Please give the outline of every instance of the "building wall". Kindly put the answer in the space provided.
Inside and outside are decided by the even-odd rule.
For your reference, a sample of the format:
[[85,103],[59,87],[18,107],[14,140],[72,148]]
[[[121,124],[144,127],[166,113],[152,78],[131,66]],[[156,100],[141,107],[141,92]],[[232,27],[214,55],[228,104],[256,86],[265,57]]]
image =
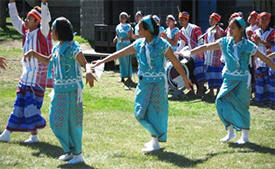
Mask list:
[[176,19],[178,15],[178,13],[177,6],[181,7],[181,0],[161,0],[163,1],[155,0],[150,1],[140,0],[134,0],[134,13],[135,13],[140,10],[146,15],[149,14],[155,14],[159,16],[161,20],[161,25],[166,27],[166,16],[170,14],[172,14]]
[[94,24],[100,24],[104,23],[104,4],[103,0],[81,0],[80,3],[80,24],[81,26],[80,31],[82,36],[87,39],[94,40]]

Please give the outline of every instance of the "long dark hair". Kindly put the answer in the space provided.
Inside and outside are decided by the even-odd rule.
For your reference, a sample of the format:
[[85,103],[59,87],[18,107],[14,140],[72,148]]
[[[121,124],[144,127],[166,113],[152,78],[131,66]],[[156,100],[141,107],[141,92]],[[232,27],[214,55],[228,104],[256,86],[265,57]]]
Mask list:
[[56,31],[58,38],[59,41],[72,41],[73,39],[73,29],[72,25],[69,20],[64,17],[60,17],[55,20],[56,24],[54,25],[56,29]]
[[143,21],[145,20],[141,20],[141,23],[144,29],[145,30],[149,30],[153,36],[158,36],[159,34],[159,26],[156,21],[152,18],[152,14],[150,17],[153,27],[154,31],[153,34],[150,29],[148,24],[145,22]]

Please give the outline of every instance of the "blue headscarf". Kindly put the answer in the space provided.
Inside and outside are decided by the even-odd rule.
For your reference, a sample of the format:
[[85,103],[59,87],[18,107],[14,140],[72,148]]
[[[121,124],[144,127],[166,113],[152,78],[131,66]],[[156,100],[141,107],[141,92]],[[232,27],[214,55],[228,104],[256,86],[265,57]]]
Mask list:
[[143,17],[143,21],[147,24],[148,24],[149,28],[152,33],[154,33],[154,29],[151,18],[151,15],[146,15],[148,16]]
[[242,17],[236,17],[235,20],[240,24],[243,29],[245,29],[246,25],[246,23]]

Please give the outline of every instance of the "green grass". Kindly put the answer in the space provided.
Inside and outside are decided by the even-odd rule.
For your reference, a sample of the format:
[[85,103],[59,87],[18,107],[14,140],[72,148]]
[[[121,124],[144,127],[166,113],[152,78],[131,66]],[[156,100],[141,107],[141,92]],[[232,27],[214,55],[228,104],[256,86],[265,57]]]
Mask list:
[[86,39],[85,39],[82,37],[78,35],[77,34],[74,38],[74,40],[80,43],[88,43],[90,42]]
[[[133,114],[134,90],[127,91],[123,89],[122,84],[117,82],[119,78],[119,74],[111,71],[105,71],[102,78],[96,83],[94,88],[85,87],[83,91],[84,107],[83,148],[83,152],[86,164],[81,164],[72,166],[68,166],[56,159],[63,153],[61,146],[48,125],[43,130],[39,131],[40,143],[31,145],[26,145],[21,142],[30,135],[27,133],[13,133],[11,139],[11,143],[0,143],[0,168],[16,168],[20,169],[31,168],[97,168],[104,169],[117,168],[122,169],[164,168],[168,169],[181,168],[241,168],[265,168],[275,168],[275,111],[267,108],[259,108],[251,105],[251,133],[250,137],[251,143],[244,146],[238,146],[232,142],[227,144],[220,143],[219,139],[225,135],[224,127],[218,117],[213,103],[206,103],[198,100],[188,101],[170,101],[169,104],[168,142],[160,144],[165,148],[163,152],[155,153],[149,155],[145,155],[141,152],[144,142],[149,141],[150,137],[148,133],[143,129],[135,119]],[[9,66],[7,71],[0,71],[0,132],[4,130],[5,125],[12,110],[17,84],[21,69],[19,62],[20,52],[17,53],[17,48],[8,48],[0,45],[0,50],[6,52],[5,56],[14,55],[8,62]],[[48,121],[48,111],[50,103],[50,99],[47,95],[51,90],[47,90],[42,110],[43,116]],[[135,82],[138,78],[134,76]]]
[[8,29],[4,29],[0,28],[0,42],[6,40],[17,39],[21,39],[24,37],[18,33],[12,26],[8,25],[7,28]]

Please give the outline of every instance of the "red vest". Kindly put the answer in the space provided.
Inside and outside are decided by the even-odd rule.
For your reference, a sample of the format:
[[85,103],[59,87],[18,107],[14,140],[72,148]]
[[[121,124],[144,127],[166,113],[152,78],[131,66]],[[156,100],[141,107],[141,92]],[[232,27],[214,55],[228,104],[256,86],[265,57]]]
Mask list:
[[[52,51],[52,43],[51,36],[50,32],[46,38],[42,33],[40,29],[39,29],[37,33],[37,42],[36,46],[37,52],[47,56],[50,56]],[[48,66],[38,61],[39,62],[38,75],[37,74],[36,84],[43,88],[47,88],[45,87],[51,88],[53,87],[53,83],[52,79],[47,79],[47,74]],[[23,24],[22,29],[24,36],[22,45],[24,46],[25,41],[26,37],[26,33],[28,32],[28,28],[26,28],[25,24]]]

